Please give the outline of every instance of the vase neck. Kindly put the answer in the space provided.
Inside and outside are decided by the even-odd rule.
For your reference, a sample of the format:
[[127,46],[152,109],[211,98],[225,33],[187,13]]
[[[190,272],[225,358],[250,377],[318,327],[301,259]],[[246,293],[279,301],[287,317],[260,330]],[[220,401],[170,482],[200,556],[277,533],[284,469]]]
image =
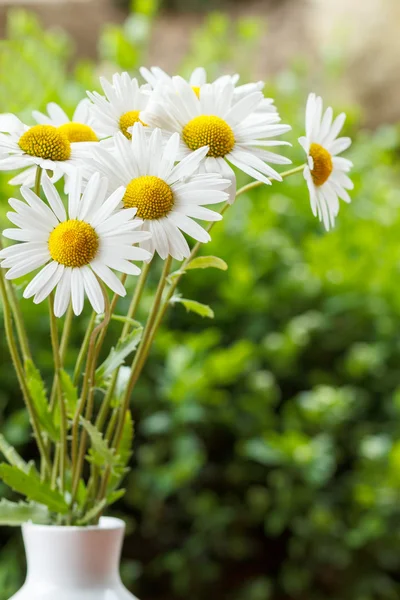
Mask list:
[[27,581],[45,581],[73,589],[79,586],[102,586],[119,581],[119,564],[124,532],[124,523],[117,519],[103,518],[98,527],[81,528],[69,527],[45,527],[28,524],[23,527],[23,534],[26,551],[28,571]]

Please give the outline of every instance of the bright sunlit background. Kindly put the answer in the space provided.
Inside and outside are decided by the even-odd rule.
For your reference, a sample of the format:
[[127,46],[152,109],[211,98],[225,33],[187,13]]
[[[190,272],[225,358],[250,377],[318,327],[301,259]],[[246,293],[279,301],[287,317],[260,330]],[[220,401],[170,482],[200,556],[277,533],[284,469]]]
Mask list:
[[[347,133],[356,140],[347,155],[355,163],[353,203],[342,207],[335,230],[327,235],[311,213],[307,190],[301,175],[241,197],[216,231],[205,253],[220,256],[229,264],[229,271],[198,271],[183,278],[182,293],[212,306],[216,318],[207,321],[176,306],[169,314],[168,329],[162,330],[132,404],[137,427],[134,469],[126,482],[127,494],[113,509],[128,525],[123,568],[124,581],[140,600],[396,600],[400,597],[400,203],[400,62],[400,3],[396,0],[239,0],[222,3],[211,0],[159,0],[91,0],[0,0],[0,112],[14,112],[31,124],[31,109],[44,110],[47,102],[56,101],[70,113],[87,90],[99,89],[98,76],[124,70],[137,74],[139,65],[156,65],[187,76],[195,66],[204,65],[212,78],[228,71],[239,72],[243,81],[266,79],[266,95],[274,97],[284,122],[294,126],[287,138],[294,144],[286,153],[297,165],[304,160],[296,139],[303,134],[305,101],[309,91],[320,93],[335,110],[348,112]],[[28,420],[7,353],[4,333],[0,331],[0,429],[28,460],[33,455]],[[19,586],[24,574],[20,533],[0,530],[0,600],[7,600]],[[23,307],[37,361],[50,370],[52,357],[45,309],[25,300]],[[0,221],[3,228],[8,198],[19,192],[7,184],[10,174],[0,174]],[[85,320],[74,331],[75,349],[81,342]]]

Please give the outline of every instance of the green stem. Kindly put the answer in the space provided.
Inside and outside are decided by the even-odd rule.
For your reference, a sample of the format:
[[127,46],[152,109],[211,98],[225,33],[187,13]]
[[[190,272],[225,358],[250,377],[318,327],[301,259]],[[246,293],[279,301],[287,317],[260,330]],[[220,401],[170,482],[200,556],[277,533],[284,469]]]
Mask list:
[[[127,314],[128,321],[125,322],[121,334],[120,339],[124,339],[128,335],[130,328],[129,319],[133,320],[140,302],[150,268],[151,262],[144,264],[136,286]],[[117,381],[119,372],[119,367],[113,374],[106,394],[103,400],[96,422],[96,426],[100,431],[104,426],[104,424],[107,417]]]
[[99,281],[103,292],[105,303],[105,312],[104,319],[92,332],[89,343],[88,354],[84,379],[81,398],[73,422],[73,431],[72,435],[73,451],[73,466],[72,489],[71,508],[75,501],[82,472],[87,442],[87,433],[85,429],[82,430],[78,454],[77,453],[79,426],[80,418],[86,406],[85,416],[86,420],[91,420],[93,412],[94,403],[95,381],[95,372],[98,354],[96,343],[97,337],[103,329],[107,327],[109,323],[111,315],[110,310],[110,304],[107,292],[101,281]]
[[68,427],[67,420],[66,408],[61,385],[61,372],[62,366],[59,343],[58,336],[58,329],[57,320],[54,311],[54,295],[52,292],[49,296],[49,306],[50,324],[51,340],[53,352],[55,371],[55,378],[56,394],[58,399],[60,414],[60,463],[60,482],[62,494],[65,492],[65,482],[67,459],[68,446],[67,437],[67,431]]
[[164,289],[166,284],[172,261],[170,254],[165,261],[162,273],[159,282],[152,307],[137,351],[133,360],[131,368],[131,373],[129,381],[123,397],[117,428],[115,433],[113,446],[117,452],[122,436],[126,413],[129,407],[129,403],[131,395],[141,370],[142,362],[142,356],[153,327],[161,302]]
[[82,372],[82,368],[87,356],[87,353],[91,336],[95,325],[96,313],[93,311],[87,327],[82,345],[78,355],[74,371],[73,380],[74,385],[78,384],[80,376]]
[[[70,303],[66,314],[60,345],[59,350],[60,357],[62,368],[63,368],[71,330],[73,318],[73,312],[72,303]],[[55,376],[53,382],[50,398],[50,410],[53,412],[55,406],[55,402],[57,390],[57,381]]]
[[49,453],[44,442],[33,402],[31,398],[29,390],[26,383],[24,370],[20,359],[12,325],[12,319],[10,305],[8,299],[3,270],[0,267],[0,292],[3,304],[4,320],[6,337],[10,353],[28,412],[43,464],[47,473],[51,474],[52,467]]
[[[15,324],[18,338],[21,349],[22,356],[24,360],[32,360],[32,356],[29,345],[27,333],[25,327],[21,309],[16,293],[14,284],[10,281],[6,280],[5,284],[8,295],[9,301]],[[3,247],[1,240],[0,239],[0,251]]]
[[[251,190],[259,187],[266,184],[264,182],[258,181],[254,181],[239,189],[236,194],[235,198],[237,198],[241,195]],[[306,165],[304,164],[289,170],[285,171],[279,175],[284,179],[295,174],[299,173],[303,171]],[[269,179],[271,183],[275,180]]]
[[[152,330],[153,324],[159,309],[164,289],[166,284],[172,261],[172,257],[168,256],[164,263],[164,265],[152,306],[140,343],[131,366],[131,375],[121,403],[121,406],[118,411],[118,417],[112,445],[117,454],[122,438],[124,425],[127,411],[129,407],[130,398],[138,377],[141,367],[142,352],[146,345],[146,341]],[[106,496],[108,483],[111,472],[109,466],[103,475],[98,496],[100,500]]]

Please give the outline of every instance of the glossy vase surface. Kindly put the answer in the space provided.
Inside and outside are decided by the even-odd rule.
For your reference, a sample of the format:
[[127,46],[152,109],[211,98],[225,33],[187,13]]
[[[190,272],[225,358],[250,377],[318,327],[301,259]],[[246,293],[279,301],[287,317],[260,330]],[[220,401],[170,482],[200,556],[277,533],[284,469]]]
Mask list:
[[138,600],[124,586],[121,581],[119,571],[121,552],[125,529],[125,524],[119,519],[105,517],[100,520],[99,526],[89,527],[64,527],[35,525],[27,523],[22,528],[27,561],[27,576],[24,586],[9,600]]

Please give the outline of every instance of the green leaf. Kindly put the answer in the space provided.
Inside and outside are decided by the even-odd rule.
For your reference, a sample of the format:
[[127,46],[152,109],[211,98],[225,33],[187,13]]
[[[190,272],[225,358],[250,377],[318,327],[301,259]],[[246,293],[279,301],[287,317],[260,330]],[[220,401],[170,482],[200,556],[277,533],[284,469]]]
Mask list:
[[228,266],[226,262],[219,257],[211,256],[201,256],[203,257],[198,257],[189,262],[185,269],[185,270],[198,269],[214,268],[222,270],[227,270]]
[[2,499],[0,502],[0,526],[19,526],[29,521],[38,524],[45,524],[49,523],[49,512],[47,508],[41,504],[21,502],[17,503]]
[[173,296],[170,301],[171,304],[177,303],[181,303],[185,307],[188,312],[194,312],[198,314],[202,317],[214,318],[214,313],[212,309],[207,305],[198,302],[193,300],[182,298],[178,296]]
[[41,482],[38,476],[33,473],[25,473],[16,467],[2,463],[0,466],[0,479],[13,490],[23,495],[31,500],[47,506],[50,511],[65,515],[68,511],[68,506],[61,494],[55,490],[52,490],[49,484],[45,482]]
[[107,499],[104,499],[94,505],[84,516],[84,517],[77,522],[77,525],[80,526],[90,525],[94,521],[107,505]]
[[89,451],[89,456],[88,460],[101,468],[107,467],[108,466],[112,468],[117,462],[118,460],[114,450],[110,448],[106,440],[104,440],[102,432],[97,429],[92,423],[81,417],[81,422],[90,437],[91,443],[91,448]]
[[112,348],[109,355],[96,371],[96,379],[98,385],[110,376],[111,376],[116,369],[123,364],[124,364],[125,358],[135,350],[139,343],[142,335],[143,327],[137,327],[126,337],[118,342],[117,346]]
[[0,434],[0,451],[11,465],[13,465],[25,473],[30,473],[30,465],[27,464],[18,453],[13,446],[10,445],[2,434]]
[[126,466],[132,454],[132,446],[134,435],[134,425],[130,409],[126,413],[120,447],[119,448],[119,457],[118,464],[122,466]]
[[168,275],[167,280],[168,284],[172,284],[177,278],[183,275],[185,275],[185,270],[180,269],[178,270],[173,272]]
[[25,362],[25,367],[26,383],[30,393],[41,428],[54,442],[58,442],[60,438],[59,431],[54,422],[50,410],[45,386],[39,370],[35,366],[32,361],[28,359]]
[[126,411],[122,437],[118,455],[109,481],[108,490],[110,493],[118,487],[128,471],[126,467],[132,454],[132,445],[134,434],[134,425],[130,410]]
[[125,495],[126,491],[126,489],[121,489],[110,493],[107,497],[107,505],[110,506],[116,502]]
[[65,370],[60,370],[60,378],[62,390],[66,402],[66,406],[67,416],[72,419],[75,415],[79,399],[77,387],[73,383],[71,378]]

